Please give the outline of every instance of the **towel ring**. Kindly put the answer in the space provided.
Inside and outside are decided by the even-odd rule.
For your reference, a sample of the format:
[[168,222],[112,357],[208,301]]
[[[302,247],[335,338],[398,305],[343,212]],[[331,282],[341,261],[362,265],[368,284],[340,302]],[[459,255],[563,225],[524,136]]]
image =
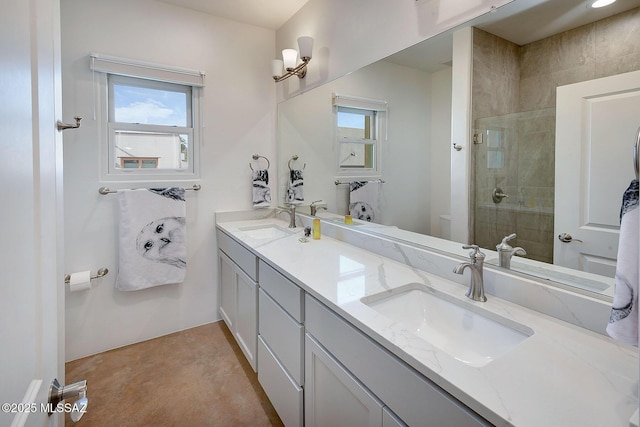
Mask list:
[[[267,164],[267,169],[271,168],[270,167],[270,163],[268,159],[264,156],[258,155],[259,154],[255,154],[251,157],[255,160],[259,160],[257,159],[262,158],[266,160]],[[250,168],[253,172],[254,170],[252,166],[250,161],[249,164]]]
[[[288,164],[288,168],[289,166],[290,171],[293,170],[291,166],[291,162],[299,159],[298,155],[293,155],[289,161]],[[304,163],[303,166],[302,170],[304,170],[306,167],[306,163]]]

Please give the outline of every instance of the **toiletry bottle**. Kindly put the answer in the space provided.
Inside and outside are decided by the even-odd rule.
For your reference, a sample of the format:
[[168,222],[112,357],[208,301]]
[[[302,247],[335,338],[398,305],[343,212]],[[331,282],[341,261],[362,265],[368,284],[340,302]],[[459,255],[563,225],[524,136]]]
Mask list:
[[349,225],[353,224],[352,216],[350,215],[345,215],[344,219],[344,223],[347,225]]
[[320,219],[314,219],[313,222],[313,239],[316,239],[314,240],[320,239],[321,234],[321,230],[320,228],[321,224],[320,223]]

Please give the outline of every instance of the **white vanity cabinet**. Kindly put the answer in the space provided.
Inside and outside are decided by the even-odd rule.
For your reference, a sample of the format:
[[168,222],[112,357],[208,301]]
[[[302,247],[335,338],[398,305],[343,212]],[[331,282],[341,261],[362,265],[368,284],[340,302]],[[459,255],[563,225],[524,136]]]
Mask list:
[[374,396],[314,339],[311,335],[307,334],[305,339],[306,369],[305,400],[305,427],[330,427],[339,426],[362,427],[382,427],[383,404]]
[[217,236],[219,249],[218,256],[220,314],[232,333],[253,370],[257,372],[257,300],[258,296],[257,273],[257,259],[254,254],[222,232],[218,231]]
[[[307,352],[305,386],[305,417],[307,426],[344,425],[388,426],[405,424],[431,427],[450,426],[491,426],[488,422],[397,358],[311,296],[305,295],[305,320]],[[350,421],[345,424],[342,419],[332,418],[339,415]]]
[[260,259],[259,264],[260,288],[259,295],[258,379],[281,419],[287,427],[303,425],[304,345],[303,306],[304,292],[296,285]]

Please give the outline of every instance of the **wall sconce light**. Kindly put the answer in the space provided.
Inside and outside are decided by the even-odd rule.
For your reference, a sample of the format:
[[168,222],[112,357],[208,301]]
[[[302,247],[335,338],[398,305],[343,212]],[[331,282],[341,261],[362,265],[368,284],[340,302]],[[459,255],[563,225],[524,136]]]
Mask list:
[[[272,75],[276,83],[295,75],[301,79],[305,77],[307,69],[306,67],[312,56],[313,38],[308,36],[302,36],[297,39],[299,48],[300,57],[302,61],[299,65],[298,62],[298,52],[294,49],[283,49],[282,54],[283,60],[276,59],[272,61]],[[283,68],[287,71],[283,75]]]

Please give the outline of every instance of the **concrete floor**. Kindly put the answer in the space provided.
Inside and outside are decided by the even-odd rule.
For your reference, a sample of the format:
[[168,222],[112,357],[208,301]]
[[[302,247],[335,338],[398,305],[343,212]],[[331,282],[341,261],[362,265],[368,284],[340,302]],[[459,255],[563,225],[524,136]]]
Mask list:
[[[202,426],[230,427],[241,426],[282,426],[281,421],[259,384],[257,378],[225,324],[220,321],[66,363],[66,384],[86,379],[89,403],[87,412],[77,425],[97,427],[156,426],[162,427],[183,426],[195,427]],[[67,414],[66,426],[74,425]]]

